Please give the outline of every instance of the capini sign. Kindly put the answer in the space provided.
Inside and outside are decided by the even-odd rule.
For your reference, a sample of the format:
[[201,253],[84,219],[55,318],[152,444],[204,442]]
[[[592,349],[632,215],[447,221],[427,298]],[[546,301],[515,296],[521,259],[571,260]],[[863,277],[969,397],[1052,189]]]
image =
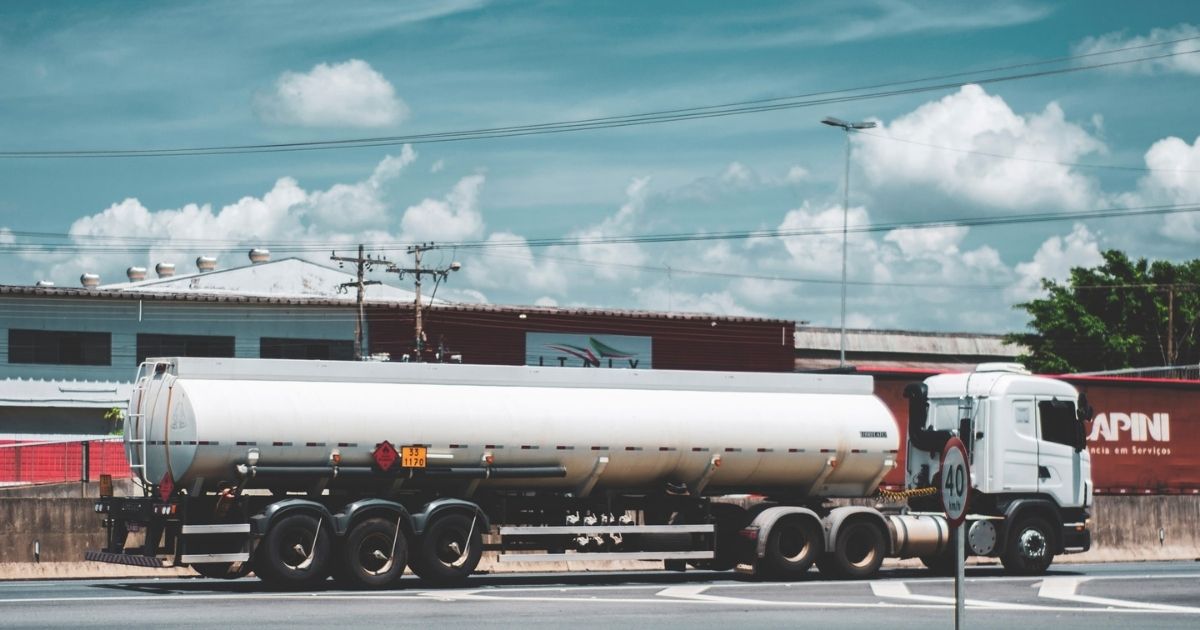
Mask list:
[[1168,413],[1155,413],[1149,414],[1137,412],[1130,413],[1114,412],[1097,414],[1092,422],[1092,429],[1088,438],[1092,442],[1108,442],[1121,441],[1123,436],[1127,436],[1130,441],[1137,442],[1153,441],[1170,442],[1170,418]]

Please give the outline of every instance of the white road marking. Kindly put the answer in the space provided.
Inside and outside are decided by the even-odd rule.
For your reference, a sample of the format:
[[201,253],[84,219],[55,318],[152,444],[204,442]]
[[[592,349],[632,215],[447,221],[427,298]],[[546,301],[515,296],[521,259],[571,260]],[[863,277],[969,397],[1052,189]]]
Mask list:
[[[871,581],[870,586],[874,596],[942,604],[953,606],[955,602],[954,597],[913,594],[904,581]],[[971,599],[967,598],[964,603],[970,607],[994,609],[1032,609],[1039,610],[1039,606]]]
[[1092,579],[1088,577],[1048,577],[1043,580],[1037,595],[1042,598],[1130,609],[1149,610],[1159,612],[1183,613],[1200,614],[1200,608],[1189,607],[1147,602],[1142,602],[1102,597],[1080,595],[1076,592],[1079,585]]

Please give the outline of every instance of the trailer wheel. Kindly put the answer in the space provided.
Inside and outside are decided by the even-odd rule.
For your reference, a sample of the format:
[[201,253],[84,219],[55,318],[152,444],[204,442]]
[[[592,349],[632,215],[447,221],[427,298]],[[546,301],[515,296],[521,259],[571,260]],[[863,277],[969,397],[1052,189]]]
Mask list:
[[427,526],[423,534],[415,543],[410,564],[413,571],[425,581],[435,586],[453,586],[462,583],[477,567],[482,554],[482,523],[477,516],[456,512],[440,516]]
[[765,554],[762,560],[764,572],[767,577],[779,579],[795,579],[804,575],[821,556],[824,549],[824,540],[820,526],[812,519],[799,516],[787,516],[779,520],[771,527],[766,544]]
[[190,565],[193,570],[203,577],[214,579],[225,579],[229,580],[242,578],[249,574],[251,570],[251,566],[249,562],[224,562],[222,563],[202,563]]
[[878,571],[887,552],[884,534],[880,527],[869,519],[859,518],[844,523],[839,530],[832,550],[821,557],[816,563],[823,574],[836,579],[862,579],[871,577]]
[[1015,527],[1009,529],[1005,550],[1001,557],[1001,561],[1007,572],[1019,575],[1039,575],[1045,573],[1053,561],[1053,546],[1054,540],[1051,527],[1045,519],[1034,516],[1018,520]]
[[321,582],[328,576],[330,567],[331,545],[329,531],[318,518],[307,514],[295,514],[283,518],[271,526],[259,546],[254,564],[256,572],[263,581],[280,588],[297,589],[312,587]]
[[408,549],[404,532],[397,529],[397,523],[383,518],[372,518],[363,521],[352,528],[340,549],[337,566],[334,570],[335,578],[353,588],[370,589],[386,588],[397,582],[403,574],[408,558]]

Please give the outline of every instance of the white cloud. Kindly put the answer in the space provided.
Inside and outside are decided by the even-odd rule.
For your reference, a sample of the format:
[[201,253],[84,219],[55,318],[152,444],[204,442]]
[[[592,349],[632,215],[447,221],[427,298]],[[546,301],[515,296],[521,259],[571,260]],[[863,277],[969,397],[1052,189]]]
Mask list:
[[476,240],[482,237],[485,223],[479,210],[479,194],[485,180],[483,175],[477,174],[462,178],[443,199],[426,199],[406,209],[400,222],[404,241],[451,241]]
[[[792,267],[803,272],[824,277],[836,277],[840,275],[842,256],[842,237],[843,213],[840,205],[819,210],[815,209],[806,201],[802,207],[787,212],[779,226],[780,231],[821,232],[817,234],[779,237],[791,257]],[[850,276],[866,261],[873,259],[878,246],[865,232],[852,232],[847,233],[847,263]],[[849,228],[868,224],[868,216],[865,208],[858,206],[849,208],[846,221]]]
[[10,228],[2,227],[0,230],[0,245],[9,245],[15,243],[16,239]]
[[440,172],[444,169],[445,165],[444,159],[438,159],[431,165],[430,169],[430,173],[436,173]]
[[[625,190],[626,201],[614,215],[608,217],[598,224],[574,232],[569,236],[583,240],[628,235],[634,233],[638,227],[642,225],[641,216],[646,200],[649,178],[633,178]],[[644,265],[648,259],[641,246],[635,243],[583,243],[576,246],[580,258],[600,263],[593,268],[597,278],[604,280],[612,280],[633,275],[637,272],[628,266]]]
[[[1200,136],[1190,146],[1185,140],[1175,137],[1168,137],[1154,143],[1146,152],[1144,158],[1146,166],[1153,170],[1141,179],[1135,192],[1120,196],[1120,201],[1132,207],[1161,204],[1195,205],[1200,202]],[[1187,243],[1200,242],[1200,217],[1191,212],[1166,215],[1160,227],[1160,235],[1172,240]]]
[[[1016,114],[1001,97],[987,94],[980,86],[968,84],[955,94],[930,102],[880,128],[855,137],[857,160],[872,183],[883,186],[932,185],[951,197],[1002,208],[1027,209],[1051,204],[1071,209],[1083,209],[1093,202],[1098,193],[1095,181],[1060,163],[1078,162],[1081,156],[1106,151],[1103,143],[1079,125],[1067,121],[1058,103],[1050,102],[1042,112],[1025,115]],[[1016,157],[1022,159],[1003,159],[979,153]]]
[[[107,282],[121,281],[123,267],[133,264],[150,265],[158,261],[184,262],[199,254],[209,254],[195,241],[213,241],[221,247],[258,245],[271,241],[316,241],[333,246],[342,244],[390,242],[400,240],[388,230],[389,219],[385,197],[389,183],[417,158],[411,147],[404,146],[398,156],[385,156],[368,177],[356,183],[334,185],[325,190],[305,191],[292,177],[282,177],[261,197],[247,196],[218,209],[209,204],[187,204],[179,208],[151,211],[135,198],[128,198],[98,213],[77,219],[67,231],[79,243],[92,243],[96,237],[124,237],[132,234],[155,239],[154,246],[147,251],[133,251],[120,258],[87,252],[79,257],[58,256],[43,257],[43,267],[50,266],[50,277],[72,277],[82,271],[99,272]],[[468,196],[457,189],[447,197],[454,201]],[[222,266],[242,262],[222,261]]]
[[662,284],[646,287],[635,287],[632,292],[639,307],[648,310],[697,313],[706,313],[736,316],[761,316],[760,314],[746,308],[727,290],[697,293],[671,289]]
[[[1088,37],[1073,46],[1072,53],[1076,55],[1099,53],[1116,49],[1142,47],[1167,42],[1175,42],[1158,47],[1147,47],[1079,60],[1079,64],[1092,64],[1135,59],[1196,50],[1196,41],[1174,41],[1189,38],[1200,37],[1200,27],[1187,23],[1181,23],[1173,27],[1152,29],[1148,34],[1130,36],[1124,31],[1113,32],[1096,37]],[[1200,56],[1193,54],[1179,54],[1175,56],[1137,63],[1108,67],[1107,70],[1124,73],[1167,73],[1174,72],[1196,75],[1200,74]]]
[[548,258],[537,259],[523,237],[506,231],[499,231],[488,236],[487,242],[495,246],[483,250],[480,255],[463,267],[467,278],[473,285],[488,288],[519,288],[562,295],[568,288],[568,279],[556,260]]
[[536,299],[533,305],[544,307],[558,307],[558,301],[551,297],[544,296]]
[[271,123],[309,127],[385,127],[398,124],[408,117],[408,107],[396,94],[392,84],[366,62],[358,59],[352,59],[338,64],[317,64],[308,73],[284,72],[277,80],[271,91],[256,94],[255,108],[260,118]]
[[369,179],[353,184],[336,184],[326,191],[317,191],[312,194],[309,201],[314,217],[321,222],[350,229],[383,225],[387,220],[387,205],[384,199],[384,186],[399,175],[404,168],[416,159],[416,154],[409,145],[404,145],[400,156],[386,156],[377,166]]
[[797,183],[808,178],[810,173],[806,168],[798,165],[792,165],[785,176],[785,181],[789,183]]
[[943,254],[954,253],[958,252],[958,246],[967,235],[969,228],[964,226],[948,226],[924,229],[904,228],[892,230],[883,239],[888,242],[895,243],[904,255],[911,258],[929,254]]
[[1042,294],[1041,279],[1046,278],[1062,282],[1068,278],[1070,270],[1075,267],[1090,267],[1100,264],[1103,260],[1096,238],[1083,224],[1075,224],[1071,232],[1064,237],[1056,236],[1047,239],[1039,248],[1030,261],[1017,264],[1015,268],[1018,279],[1005,295],[1013,302],[1023,302],[1036,297]]

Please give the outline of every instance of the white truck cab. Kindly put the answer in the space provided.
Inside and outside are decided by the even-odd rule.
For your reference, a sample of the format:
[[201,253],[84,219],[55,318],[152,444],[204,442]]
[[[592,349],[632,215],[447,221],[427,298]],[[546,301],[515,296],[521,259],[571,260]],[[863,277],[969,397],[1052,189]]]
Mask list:
[[1084,551],[1090,547],[1088,520],[1092,489],[1090,457],[1086,448],[1084,424],[1092,412],[1072,385],[1053,379],[1033,375],[1018,363],[992,363],[979,365],[974,372],[937,375],[905,391],[910,400],[906,487],[914,488],[936,485],[942,449],[949,436],[958,435],[968,449],[972,490],[968,531],[968,554],[1001,556],[1008,568],[1024,573],[1042,572],[1056,554]]

